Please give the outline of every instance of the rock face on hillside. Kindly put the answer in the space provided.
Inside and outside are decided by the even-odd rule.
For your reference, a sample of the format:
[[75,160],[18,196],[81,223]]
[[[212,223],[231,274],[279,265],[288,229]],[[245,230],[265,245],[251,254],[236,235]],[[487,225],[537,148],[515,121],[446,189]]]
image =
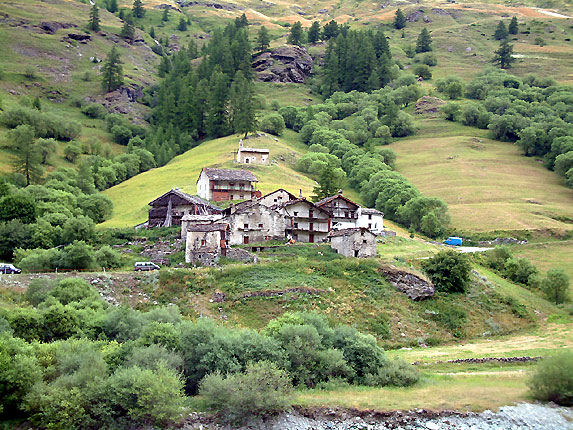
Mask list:
[[382,273],[390,283],[400,291],[408,295],[409,298],[413,300],[423,300],[432,297],[435,292],[434,286],[430,281],[426,280],[419,276],[407,271],[400,270],[394,267],[387,266],[381,269]]
[[306,78],[310,75],[312,67],[313,61],[311,57],[307,52],[305,48],[291,45],[286,45],[260,54],[256,56],[253,62],[253,66],[256,72],[258,80],[266,82],[304,83]]

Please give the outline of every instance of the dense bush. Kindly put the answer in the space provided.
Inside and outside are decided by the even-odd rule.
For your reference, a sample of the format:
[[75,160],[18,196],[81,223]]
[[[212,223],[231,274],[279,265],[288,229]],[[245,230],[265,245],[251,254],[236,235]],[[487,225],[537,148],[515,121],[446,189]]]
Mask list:
[[557,269],[548,270],[546,277],[542,282],[541,287],[545,294],[548,300],[552,301],[553,303],[560,304],[569,301],[569,278],[563,270]]
[[504,276],[513,281],[520,284],[527,285],[529,280],[531,276],[536,274],[537,270],[533,264],[528,260],[524,258],[520,257],[511,257],[505,261],[503,272]]
[[206,406],[210,409],[218,412],[223,421],[234,422],[240,422],[252,417],[266,417],[284,411],[290,406],[289,397],[292,390],[292,386],[287,373],[277,367],[274,363],[263,361],[247,365],[245,373],[228,374],[225,378],[218,372],[207,375],[201,382],[199,392],[204,399]]
[[551,401],[564,406],[573,406],[573,351],[568,350],[561,352],[557,352],[551,357],[545,358],[538,364],[535,372],[528,383],[534,398],[544,401]]
[[437,291],[448,293],[464,293],[469,283],[471,272],[471,265],[466,255],[453,250],[441,251],[429,259],[423,261],[422,266],[432,281]]
[[51,114],[42,112],[34,109],[18,106],[2,113],[0,117],[0,122],[8,128],[15,128],[21,125],[30,125],[34,130],[36,137],[47,138],[53,138],[57,140],[71,141],[80,135],[82,127],[79,123]]
[[277,113],[272,113],[263,117],[260,121],[260,129],[265,132],[278,136],[282,134],[285,128],[285,123],[283,117]]

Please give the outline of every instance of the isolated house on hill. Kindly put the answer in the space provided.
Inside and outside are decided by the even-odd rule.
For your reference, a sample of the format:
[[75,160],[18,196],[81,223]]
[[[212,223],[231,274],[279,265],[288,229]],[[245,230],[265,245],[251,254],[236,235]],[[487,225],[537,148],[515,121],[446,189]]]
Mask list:
[[331,231],[328,236],[328,239],[332,248],[338,253],[347,257],[362,257],[367,258],[376,256],[376,235],[366,228],[359,227],[357,228],[350,228]]
[[189,225],[187,229],[185,262],[189,263],[194,262],[208,262],[212,261],[213,256],[226,255],[228,245],[229,225],[226,223],[213,223],[209,224],[197,224]]
[[236,162],[244,164],[268,164],[269,160],[270,151],[267,149],[263,149],[244,147],[243,140],[242,138],[239,143],[239,146],[236,157]]
[[358,217],[357,212],[360,206],[342,195],[342,191],[339,191],[339,193],[333,196],[321,200],[316,203],[317,206],[327,211],[330,215],[333,229],[340,229],[356,227],[357,217]]
[[203,168],[197,181],[197,194],[204,199],[214,201],[236,200],[253,199],[261,196],[260,192],[256,190],[257,179],[249,170],[208,168]]
[[221,209],[198,197],[187,194],[177,189],[172,189],[149,203],[150,208],[148,214],[148,227],[169,227],[181,224],[182,217],[189,214],[205,216],[210,215],[221,215]]
[[284,203],[270,207],[289,217],[290,222],[286,228],[286,234],[293,239],[298,241],[311,243],[323,241],[327,236],[331,228],[331,223],[329,213],[304,198],[297,199],[288,201]]

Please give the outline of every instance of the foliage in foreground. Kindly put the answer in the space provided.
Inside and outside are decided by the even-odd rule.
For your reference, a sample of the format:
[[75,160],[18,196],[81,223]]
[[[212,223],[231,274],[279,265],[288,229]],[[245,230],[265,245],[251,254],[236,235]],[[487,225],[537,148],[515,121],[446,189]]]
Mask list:
[[529,381],[529,387],[534,398],[543,401],[552,401],[560,405],[567,406],[573,406],[573,350],[568,350],[545,359],[540,362],[536,371]]
[[463,254],[453,250],[448,250],[440,252],[433,257],[423,262],[423,268],[429,276],[434,284],[437,291],[448,293],[464,293],[469,283],[471,268],[468,257]]

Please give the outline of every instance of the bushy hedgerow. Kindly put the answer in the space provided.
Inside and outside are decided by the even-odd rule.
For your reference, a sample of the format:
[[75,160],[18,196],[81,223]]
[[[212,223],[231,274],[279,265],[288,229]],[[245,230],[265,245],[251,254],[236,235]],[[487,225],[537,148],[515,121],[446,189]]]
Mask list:
[[568,350],[560,352],[556,352],[550,357],[543,359],[537,366],[537,368],[528,383],[533,397],[539,400],[546,401],[551,401],[564,406],[573,406],[573,351]]
[[69,141],[75,139],[80,135],[82,127],[79,123],[51,114],[42,112],[36,109],[20,106],[9,109],[1,114],[0,118],[0,122],[8,128],[15,128],[21,125],[30,125],[34,130],[36,137],[47,138],[53,138],[57,140]]

